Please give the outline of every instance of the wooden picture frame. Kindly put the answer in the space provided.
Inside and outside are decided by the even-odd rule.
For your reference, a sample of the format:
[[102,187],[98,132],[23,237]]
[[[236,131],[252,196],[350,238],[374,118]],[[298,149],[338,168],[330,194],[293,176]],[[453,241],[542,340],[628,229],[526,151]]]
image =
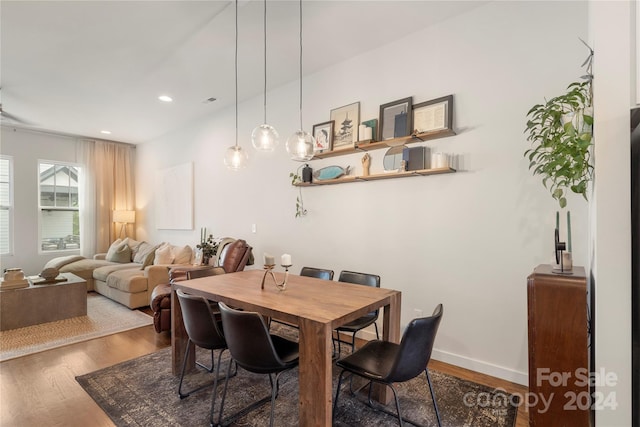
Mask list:
[[380,141],[403,137],[411,135],[412,129],[412,97],[408,97],[380,105],[379,129],[378,138]]
[[360,101],[334,109],[332,109],[330,113],[330,118],[334,123],[333,151],[350,148],[354,147],[356,142],[358,141],[358,128],[360,121]]
[[412,107],[412,114],[413,126],[412,135],[429,132],[449,129],[450,131],[453,127],[453,94],[417,104]]
[[314,148],[314,152],[319,153],[327,152],[333,149],[334,130],[335,120],[331,120],[326,122],[320,123],[313,126]]

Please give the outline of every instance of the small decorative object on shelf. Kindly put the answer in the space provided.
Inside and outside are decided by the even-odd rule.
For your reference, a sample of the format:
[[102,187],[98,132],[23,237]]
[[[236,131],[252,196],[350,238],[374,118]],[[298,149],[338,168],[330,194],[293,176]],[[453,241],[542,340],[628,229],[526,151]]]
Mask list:
[[310,168],[308,164],[305,164],[302,170],[302,180],[303,182],[308,183],[312,182],[312,168]]
[[281,257],[281,266],[285,268],[284,280],[280,284],[277,280],[273,271],[275,264],[274,257],[270,255],[265,253],[264,258],[264,265],[265,273],[263,276],[261,284],[261,289],[264,289],[265,281],[268,274],[270,274],[278,290],[282,291],[286,290],[286,286],[288,277],[288,268],[292,266],[291,255],[287,254],[283,254]]
[[335,179],[340,177],[344,175],[348,175],[350,171],[350,165],[345,168],[339,166],[333,165],[332,166],[328,166],[318,170],[313,173],[314,178],[317,180],[324,180]]
[[371,159],[369,154],[365,153],[361,160],[362,162],[363,167],[362,176],[369,176],[370,174],[370,165]]

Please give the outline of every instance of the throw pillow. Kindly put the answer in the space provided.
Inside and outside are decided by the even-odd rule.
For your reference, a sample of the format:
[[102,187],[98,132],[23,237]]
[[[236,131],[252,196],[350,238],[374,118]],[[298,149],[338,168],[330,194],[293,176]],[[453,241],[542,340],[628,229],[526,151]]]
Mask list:
[[131,250],[131,261],[133,261],[138,250],[140,245],[142,242],[134,240],[134,239],[128,237],[123,241],[126,241]]
[[108,261],[120,263],[129,263],[131,259],[131,251],[129,247],[126,243],[122,243],[117,249],[113,251],[109,251],[105,259]]
[[123,242],[123,240],[118,238],[111,244],[107,251],[107,254],[105,255],[105,259],[107,259],[111,253],[115,252],[122,244]]
[[153,263],[154,265],[171,264],[173,263],[174,257],[171,250],[171,245],[165,244],[156,249]]
[[152,265],[153,265],[155,256],[155,250],[149,252],[147,256],[143,262],[141,268],[141,270],[145,270],[146,267]]
[[193,252],[192,248],[188,245],[183,246],[185,247],[171,246],[172,253],[174,258],[174,264],[190,264]]
[[140,264],[144,264],[149,254],[155,252],[155,249],[159,246],[155,246],[143,241],[138,245],[133,261],[136,263]]

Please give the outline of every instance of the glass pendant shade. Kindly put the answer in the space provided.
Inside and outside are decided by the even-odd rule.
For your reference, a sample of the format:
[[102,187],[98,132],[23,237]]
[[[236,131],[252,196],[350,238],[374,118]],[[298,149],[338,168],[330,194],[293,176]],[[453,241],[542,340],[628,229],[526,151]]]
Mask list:
[[259,151],[269,152],[273,151],[279,142],[279,135],[275,128],[266,123],[256,127],[253,131],[251,135],[252,143],[255,149]]
[[228,148],[226,151],[224,159],[224,163],[228,169],[234,170],[238,170],[244,168],[247,164],[248,160],[248,156],[247,152],[243,150],[240,146],[235,145]]
[[286,144],[286,149],[289,154],[291,159],[297,161],[307,161],[312,159],[314,155],[314,139],[311,134],[303,130],[298,130],[287,139]]

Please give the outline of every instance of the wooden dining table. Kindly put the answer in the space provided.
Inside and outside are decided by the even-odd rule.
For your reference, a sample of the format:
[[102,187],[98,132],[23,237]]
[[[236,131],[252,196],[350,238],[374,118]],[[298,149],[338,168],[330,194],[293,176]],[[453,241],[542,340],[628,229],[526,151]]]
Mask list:
[[[251,311],[299,326],[299,426],[330,426],[332,422],[332,339],[334,329],[379,308],[383,308],[383,339],[398,343],[400,338],[401,291],[351,284],[288,274],[286,290],[279,290],[269,274],[262,290],[261,285],[265,273],[261,270],[244,271],[177,282],[172,285],[172,368],[174,375],[179,375],[188,339],[175,290],[180,289],[189,294],[202,296],[209,300],[223,302],[231,306]],[[387,404],[392,397],[388,388],[380,387],[373,392],[376,400]],[[186,366],[193,367],[195,363],[194,351],[190,351]],[[275,280],[283,282],[284,272],[275,272]]]

